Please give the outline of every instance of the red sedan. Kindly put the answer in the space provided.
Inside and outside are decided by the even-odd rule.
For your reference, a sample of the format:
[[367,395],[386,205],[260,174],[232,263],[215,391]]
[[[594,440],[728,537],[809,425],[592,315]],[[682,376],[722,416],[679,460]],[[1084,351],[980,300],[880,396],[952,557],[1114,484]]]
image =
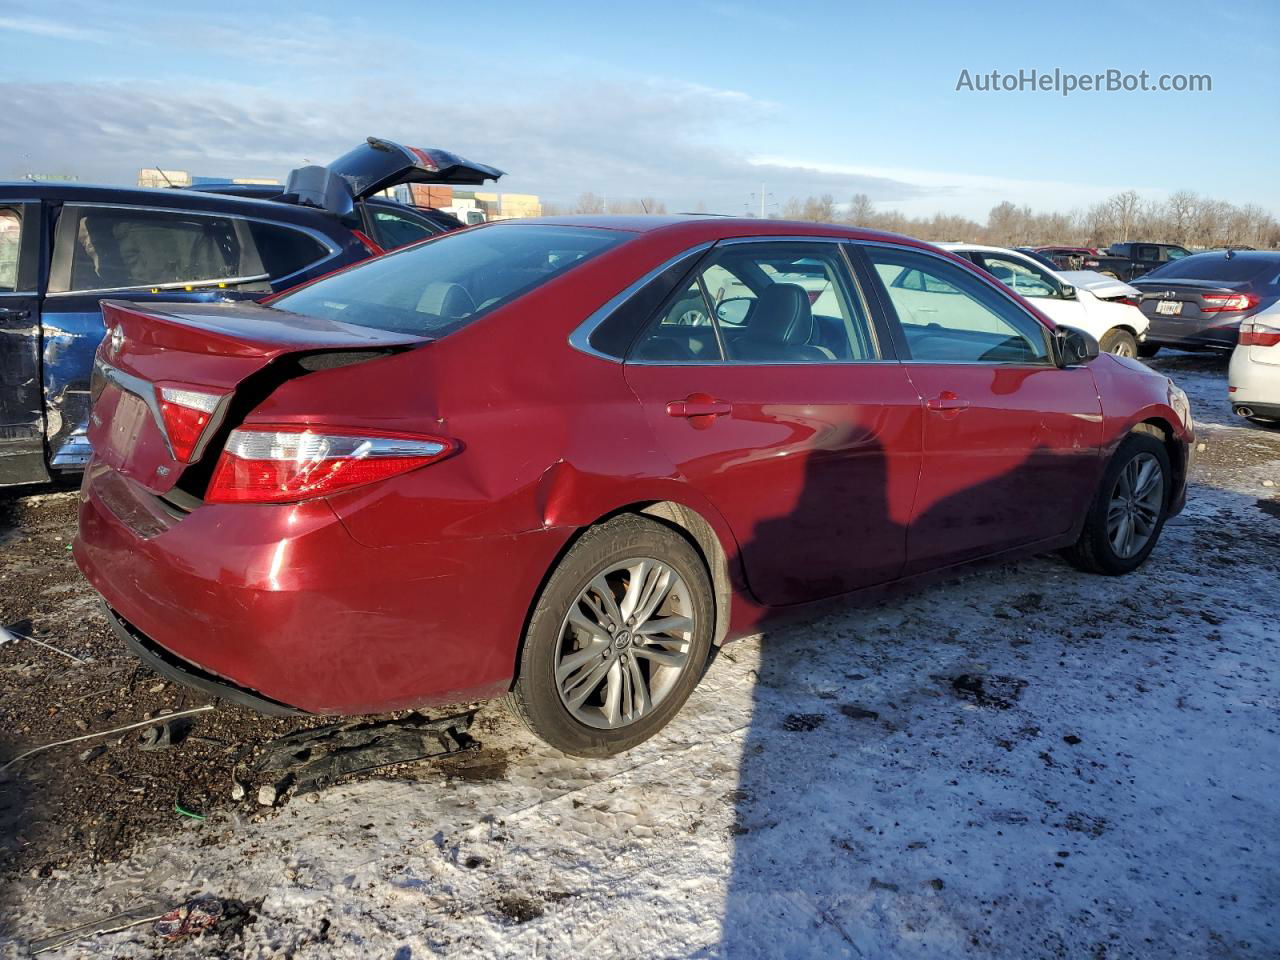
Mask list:
[[1061,549],[1082,568],[1108,574],[1130,573],[1150,555],[1166,518],[1183,508],[1192,422],[1184,392],[1135,361],[1102,355],[1086,335],[1055,326],[1022,298],[957,257],[904,237],[816,224],[685,217],[570,219],[497,223],[443,236],[335,274],[261,304],[103,304],[109,332],[97,355],[90,437],[95,453],[83,484],[75,556],[121,635],[143,661],[186,683],[265,710],[350,714],[505,696],[534,733],[567,753],[604,756],[649,738],[678,711],[702,675],[713,645],[758,631],[767,617],[835,597],[873,597],[976,560]]

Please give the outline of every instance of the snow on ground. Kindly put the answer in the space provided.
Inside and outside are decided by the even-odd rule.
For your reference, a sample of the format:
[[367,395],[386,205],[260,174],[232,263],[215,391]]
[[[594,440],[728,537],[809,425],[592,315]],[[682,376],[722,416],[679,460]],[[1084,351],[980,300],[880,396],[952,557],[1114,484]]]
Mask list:
[[1161,363],[1190,391],[1204,442],[1189,509],[1169,526],[1148,567],[1124,580],[1087,576],[1050,557],[972,573],[914,596],[867,609],[848,609],[727,647],[670,731],[623,757],[604,762],[567,759],[539,746],[493,705],[482,711],[477,732],[492,763],[469,778],[445,779],[425,764],[414,782],[368,782],[332,789],[251,821],[226,816],[144,844],[125,862],[24,881],[14,900],[14,928],[23,938],[41,936],[156,897],[175,902],[197,891],[262,902],[256,920],[231,937],[166,949],[147,926],[86,941],[45,956],[417,957],[431,956],[802,957],[1280,957],[1280,675],[1275,584],[1280,573],[1280,511],[1266,480],[1280,481],[1280,434],[1229,419],[1221,363],[1176,355]]

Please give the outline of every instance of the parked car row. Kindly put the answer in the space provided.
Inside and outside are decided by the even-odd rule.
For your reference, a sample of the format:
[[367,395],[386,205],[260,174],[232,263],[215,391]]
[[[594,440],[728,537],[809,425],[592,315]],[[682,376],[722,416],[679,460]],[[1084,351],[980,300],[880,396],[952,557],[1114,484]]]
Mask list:
[[684,216],[570,218],[492,223],[448,233],[297,287],[265,302],[103,301],[108,333],[96,351],[89,436],[94,454],[81,487],[75,560],[104,601],[111,626],[142,661],[175,680],[269,712],[361,713],[504,696],[533,733],[566,753],[597,757],[630,749],[669,723],[700,680],[714,646],[832,597],[867,599],[952,572],[959,564],[1061,549],[1082,569],[1114,576],[1140,567],[1184,501],[1194,431],[1186,394],[1132,357],[1101,354],[1092,336],[1056,323],[1041,304],[1103,316],[1101,301],[1045,296],[991,250],[948,251],[900,236],[819,224]]
[[0,486],[48,480],[51,471],[79,470],[91,455],[86,433],[93,354],[105,332],[99,304],[108,295],[143,302],[252,300],[303,283],[376,254],[442,233],[457,222],[376,196],[380,191],[401,182],[477,184],[503,176],[501,171],[438,149],[424,150],[372,138],[325,167],[311,166],[292,171],[286,187],[219,185],[193,190],[157,190],[30,182],[0,185],[0,389]]

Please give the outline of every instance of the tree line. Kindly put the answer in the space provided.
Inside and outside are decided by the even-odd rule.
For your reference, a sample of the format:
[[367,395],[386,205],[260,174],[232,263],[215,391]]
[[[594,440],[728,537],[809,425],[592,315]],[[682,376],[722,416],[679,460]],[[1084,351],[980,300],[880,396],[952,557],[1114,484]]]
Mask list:
[[[938,213],[928,217],[910,217],[898,211],[878,208],[865,193],[856,194],[845,204],[838,203],[832,194],[788,199],[770,218],[847,224],[900,233],[931,241],[964,241],[1006,246],[1056,244],[1104,247],[1115,242],[1140,241],[1176,243],[1192,248],[1212,249],[1233,246],[1250,246],[1262,249],[1280,248],[1280,220],[1256,204],[1236,205],[1181,189],[1165,199],[1147,199],[1128,189],[1087,208],[1065,212],[1046,212],[1004,201],[992,208],[984,224],[967,217]],[[654,198],[611,198],[584,192],[573,205],[544,204],[544,213],[622,214],[667,213],[667,204]],[[706,212],[706,204],[698,203],[690,212]]]

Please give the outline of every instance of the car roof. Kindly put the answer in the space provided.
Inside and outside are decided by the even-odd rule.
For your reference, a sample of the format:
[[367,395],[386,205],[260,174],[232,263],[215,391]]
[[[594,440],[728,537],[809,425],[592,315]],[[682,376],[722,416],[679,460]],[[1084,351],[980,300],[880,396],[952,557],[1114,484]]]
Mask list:
[[697,242],[738,237],[808,236],[827,237],[874,242],[879,241],[930,249],[930,244],[902,235],[839,224],[723,216],[708,214],[674,215],[580,215],[496,221],[470,228],[477,229],[501,227],[505,224],[535,224],[588,227],[641,234],[670,236]]
[[0,183],[0,201],[40,200],[67,203],[106,203],[230,214],[284,222],[303,223],[314,227],[326,223],[338,226],[338,219],[317,209],[268,199],[250,198],[221,193],[205,192],[195,189],[124,187],[70,182],[13,181]]

